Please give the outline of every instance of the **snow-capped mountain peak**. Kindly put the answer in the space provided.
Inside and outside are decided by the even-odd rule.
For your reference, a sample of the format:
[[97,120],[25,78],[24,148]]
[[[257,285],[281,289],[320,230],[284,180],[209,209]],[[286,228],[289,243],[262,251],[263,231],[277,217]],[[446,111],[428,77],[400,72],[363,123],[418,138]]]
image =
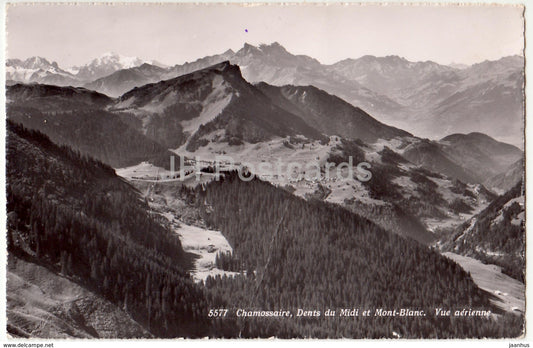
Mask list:
[[39,69],[44,70],[48,70],[51,68],[59,69],[59,68],[56,62],[51,62],[46,59],[42,57],[34,56],[27,59],[23,61],[19,59],[8,59],[6,63],[7,66],[19,67],[20,68],[37,70]]
[[101,56],[93,60],[89,65],[99,66],[111,64],[116,64],[121,66],[121,68],[130,68],[142,65],[145,62],[141,59],[136,57],[129,57],[118,54],[114,52],[106,52]]
[[56,62],[51,62],[44,58],[35,56],[25,59],[27,60],[13,59],[6,60],[6,79],[8,80],[24,82],[35,82],[47,84],[66,85],[76,85],[75,77],[71,73],[61,69]]
[[79,78],[86,79],[97,79],[111,74],[118,70],[136,67],[148,62],[136,57],[132,57],[124,56],[114,52],[107,52],[102,55],[94,59],[86,65],[78,67],[71,67],[71,71],[76,71]]

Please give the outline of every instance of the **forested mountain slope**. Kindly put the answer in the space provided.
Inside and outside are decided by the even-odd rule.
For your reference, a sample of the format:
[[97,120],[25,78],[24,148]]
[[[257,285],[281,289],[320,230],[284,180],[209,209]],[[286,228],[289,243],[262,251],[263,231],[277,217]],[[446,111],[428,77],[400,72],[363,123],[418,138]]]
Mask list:
[[487,295],[476,287],[470,278],[458,265],[413,241],[387,232],[371,222],[337,206],[316,201],[308,202],[258,180],[245,183],[238,179],[236,173],[227,173],[222,182],[213,182],[194,191],[195,203],[209,227],[221,230],[233,247],[234,253],[219,259],[219,267],[228,267],[245,273],[235,278],[208,278],[206,285],[213,297],[222,307],[260,309],[291,309],[295,314],[298,308],[323,311],[327,308],[337,309],[351,307],[374,310],[378,308],[408,308],[425,310],[428,316],[419,318],[378,317],[366,318],[297,318],[293,320],[246,319],[235,323],[244,337],[369,337],[393,337],[393,330],[405,337],[480,337],[490,335],[496,326],[509,319],[506,335],[516,335],[520,330],[519,319],[512,316],[503,318],[498,323],[483,319],[435,318],[434,309],[445,305],[452,308],[490,308]]
[[453,233],[446,237],[439,243],[439,247],[445,251],[450,251],[475,258],[487,263],[495,264],[501,266],[503,272],[523,282],[525,281],[525,190],[522,180],[510,190],[497,198],[485,209],[457,228]]
[[177,236],[164,227],[159,217],[149,214],[147,206],[133,187],[115,174],[112,168],[88,157],[82,156],[66,147],[57,146],[41,133],[27,130],[21,126],[8,121],[7,148],[7,195],[8,227],[7,242],[10,255],[44,266],[57,274],[67,277],[120,308],[155,336],[165,337],[206,335],[209,331],[204,315],[207,304],[201,288],[194,284],[186,270],[190,263]]
[[51,138],[55,143],[67,145],[85,154],[100,160],[114,167],[119,167],[137,164],[142,161],[149,161],[160,166],[168,167],[170,153],[157,142],[148,138],[133,127],[127,120],[123,120],[119,115],[108,112],[104,108],[113,101],[104,95],[81,88],[51,86],[47,85],[24,85],[18,84],[7,88],[7,118],[23,125],[28,128],[39,130]]
[[[232,245],[235,254],[227,256],[242,274],[229,278],[208,278],[204,286],[194,283],[185,271],[190,261],[184,253],[177,235],[168,230],[161,217],[150,212],[137,191],[115,175],[110,167],[52,143],[41,133],[26,130],[10,121],[8,132],[7,165],[8,195],[8,247],[11,257],[45,267],[55,274],[81,285],[128,314],[152,334],[159,337],[197,337],[206,335],[237,337],[392,337],[394,332],[404,337],[453,337],[518,336],[521,331],[520,317],[506,315],[498,320],[478,318],[436,318],[433,307],[492,309],[487,295],[476,287],[469,276],[454,263],[417,243],[389,233],[367,220],[336,206],[317,201],[308,202],[262,181],[243,182],[233,173],[227,173],[223,180],[189,190],[176,183],[186,205],[198,211],[199,217],[211,228],[220,230]],[[287,309],[297,313],[298,308],[324,311],[325,307],[339,309],[353,306],[370,310],[405,308],[424,311],[426,316],[415,318],[374,316],[366,319],[338,318],[330,320],[294,317],[282,322],[277,319],[207,319],[208,308]]]

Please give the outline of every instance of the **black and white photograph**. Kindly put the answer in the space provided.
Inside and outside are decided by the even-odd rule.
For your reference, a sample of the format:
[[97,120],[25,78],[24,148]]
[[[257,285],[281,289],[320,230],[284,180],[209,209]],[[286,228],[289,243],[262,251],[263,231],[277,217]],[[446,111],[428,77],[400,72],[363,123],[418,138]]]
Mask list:
[[499,339],[501,348],[511,347],[526,338],[526,260],[525,155],[526,95],[525,91],[526,4],[390,3],[42,3],[4,2],[5,177],[5,311],[4,347],[28,347],[25,342],[64,342],[130,339],[156,345],[159,339],[329,339],[386,340]]

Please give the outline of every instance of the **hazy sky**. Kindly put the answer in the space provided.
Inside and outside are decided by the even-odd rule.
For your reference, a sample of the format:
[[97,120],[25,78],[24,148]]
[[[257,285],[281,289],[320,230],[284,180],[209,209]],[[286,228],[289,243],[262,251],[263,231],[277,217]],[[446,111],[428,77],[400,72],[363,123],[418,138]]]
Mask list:
[[9,6],[7,13],[7,58],[24,58],[37,55],[56,61],[63,67],[83,64],[106,52],[113,51],[124,55],[156,60],[171,65],[222,52],[228,49],[238,50],[246,42],[254,44],[278,42],[292,53],[309,55],[324,63],[332,63],[345,58],[357,58],[366,54],[381,56],[394,54],[413,60],[431,60],[446,64],[454,62],[468,64],[521,53],[523,48],[523,31],[522,8],[510,6],[479,6],[321,5],[268,5],[264,6],[168,4],[92,5],[46,4],[28,5],[19,4]]

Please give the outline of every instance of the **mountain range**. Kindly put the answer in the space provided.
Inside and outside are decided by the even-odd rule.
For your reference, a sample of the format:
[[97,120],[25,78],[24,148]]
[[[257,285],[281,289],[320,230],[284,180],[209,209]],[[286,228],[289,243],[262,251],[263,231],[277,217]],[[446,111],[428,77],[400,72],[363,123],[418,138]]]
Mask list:
[[80,85],[80,83],[73,74],[60,68],[56,62],[49,62],[47,59],[39,57],[32,57],[23,61],[19,59],[8,59],[6,62],[6,80],[7,84],[12,84],[17,82],[32,83],[34,82],[47,84],[52,84],[62,86],[74,85],[75,86]]
[[[523,150],[483,132],[464,129],[429,139],[384,120],[381,114],[420,117],[413,111],[433,108],[430,88],[443,89],[432,97],[438,104],[451,98],[450,108],[489,106],[515,90],[521,77],[516,57],[458,69],[429,62],[411,63],[399,57],[369,57],[325,65],[309,57],[289,54],[280,44],[252,46],[168,68],[110,55],[79,68],[64,70],[44,59],[10,60],[12,77],[34,79],[30,84],[8,80],[6,99],[7,128],[8,292],[8,332],[17,337],[452,337],[519,336],[524,320],[511,306],[496,306],[493,295],[481,290],[476,277],[439,252],[451,251],[497,264],[517,282],[523,281],[524,219]],[[419,308],[431,314],[438,307],[479,308],[494,311],[499,320],[437,317],[413,318],[378,317],[365,320],[287,320],[283,327],[260,318],[217,320],[206,315],[209,308],[238,308],[244,304],[254,308],[296,308],[360,306],[364,308]],[[178,155],[201,170],[182,175],[169,170],[172,156]],[[371,175],[368,180],[348,171],[363,163]],[[431,121],[440,132],[450,117]],[[238,178],[239,170],[256,175],[247,182]],[[506,114],[499,120],[513,125],[515,115]],[[263,169],[268,163],[278,165],[278,172]],[[114,317],[114,324],[105,325],[108,316]],[[494,91],[484,94],[480,84]],[[224,171],[218,181],[214,169]],[[408,88],[422,96],[408,95]],[[61,291],[49,292],[60,283]],[[77,83],[60,87],[70,79]]]
[[15,82],[52,84],[60,86],[71,86],[80,87],[90,82],[109,75],[119,70],[128,69],[140,66],[144,64],[149,64],[156,67],[166,68],[166,66],[156,61],[146,61],[136,57],[127,57],[112,52],[108,52],[84,65],[65,68],[60,68],[56,62],[51,62],[45,58],[34,56],[25,60],[15,59],[6,59],[6,81],[10,84]]
[[430,61],[422,62],[412,62],[397,56],[376,57],[367,55],[357,59],[346,59],[331,65],[322,64],[315,59],[304,55],[293,55],[277,42],[269,45],[254,46],[246,43],[238,52],[229,50],[221,54],[205,57],[189,63],[165,67],[158,63],[111,54],[95,59],[86,65],[69,69],[62,69],[42,58],[31,58],[25,61],[13,59],[7,62],[7,81],[33,82],[63,85],[84,86],[116,98],[135,87],[169,79],[227,61],[240,66],[244,78],[251,83],[263,82],[277,86],[293,85],[298,86],[312,85],[338,97],[366,111],[382,122],[407,130],[415,135],[437,139],[456,133],[481,132],[523,149],[523,116],[524,104],[523,83],[524,58],[519,56],[505,57],[496,61],[487,61],[467,67],[445,66]]
[[[171,79],[136,87],[116,99],[82,88],[19,84],[8,87],[8,118],[46,134],[55,142],[68,145],[83,153],[99,159],[117,168],[135,166],[144,161],[162,169],[169,168],[169,156],[174,153],[213,163],[216,154],[225,154],[256,166],[265,161],[274,163],[278,157],[306,163],[317,160],[322,167],[328,162],[348,161],[350,155],[355,163],[366,162],[372,165],[373,179],[365,184],[352,177],[348,183],[310,180],[296,182],[286,175],[267,177],[270,182],[289,188],[304,197],[319,194],[323,200],[343,205],[386,228],[424,243],[430,243],[434,237],[430,232],[443,223],[449,223],[484,206],[494,195],[481,185],[489,178],[499,175],[523,156],[522,151],[511,145],[505,144],[479,133],[451,135],[439,141],[418,138],[407,132],[380,122],[360,108],[313,86],[276,86],[264,83],[252,84],[245,80],[239,67],[227,61]],[[132,168],[129,175],[138,176]]]
[[[180,138],[180,130],[185,138],[189,136],[188,149],[197,149],[199,143],[205,144],[214,137],[222,138],[229,142],[240,143],[244,141],[254,143],[270,139],[274,136],[303,135],[311,139],[321,139],[325,135],[341,135],[352,139],[359,138],[365,141],[374,141],[380,138],[390,139],[395,136],[406,136],[410,134],[388,126],[377,121],[369,115],[336,97],[312,87],[296,87],[292,89],[304,98],[299,100],[296,94],[293,99],[276,98],[267,92],[278,91],[277,96],[288,95],[283,89],[265,84],[254,86],[244,79],[238,66],[223,62],[204,69],[169,80],[136,88],[118,98],[112,110],[134,114],[136,118],[142,119],[146,132],[152,134],[151,127],[156,123],[164,124],[167,131],[177,120],[181,123],[169,132],[175,141]],[[157,139],[171,147],[178,147],[181,143],[168,141],[160,134],[154,135],[152,139]]]
[[[190,276],[192,255],[184,251],[185,239],[173,230],[168,218],[177,219],[169,210],[172,206],[144,198],[134,186],[116,175],[111,167],[53,143],[43,134],[8,121],[7,140],[8,216],[7,247],[9,252],[7,298],[7,330],[11,336],[19,338],[78,338],[273,337],[304,337],[310,325],[320,329],[312,336],[323,337],[437,337],[431,330],[413,330],[400,325],[406,320],[394,316],[370,318],[361,322],[350,319],[341,327],[326,319],[300,325],[300,320],[285,319],[288,323],[286,329],[252,317],[245,323],[233,319],[234,313],[228,313],[228,320],[213,319],[204,314],[212,307],[237,308],[244,302],[259,306],[269,303],[275,308],[286,308],[294,313],[300,308],[315,305],[321,308],[331,302],[359,303],[372,308],[376,306],[392,307],[396,303],[430,312],[432,308],[450,303],[461,307],[472,306],[498,311],[489,301],[490,295],[477,287],[469,274],[449,259],[411,240],[395,236],[364,218],[337,206],[307,201],[259,180],[244,183],[229,171],[222,181],[191,189],[173,184],[152,184],[154,194],[173,199],[177,211],[192,210],[198,214],[198,222],[220,230],[236,246],[233,253],[224,254],[227,265],[218,261],[212,266],[220,271],[230,267],[238,271],[232,276],[207,277],[205,282],[194,282]],[[469,318],[440,318],[430,316],[422,322],[429,327],[437,327],[439,337],[497,336],[499,324],[506,335],[518,336],[521,319],[500,312],[502,318],[475,323]],[[272,229],[281,225],[276,237],[279,248],[270,249]],[[197,242],[208,230],[195,227]],[[257,284],[261,284],[262,292],[255,292]],[[345,277],[347,282],[339,282],[338,277]]]

